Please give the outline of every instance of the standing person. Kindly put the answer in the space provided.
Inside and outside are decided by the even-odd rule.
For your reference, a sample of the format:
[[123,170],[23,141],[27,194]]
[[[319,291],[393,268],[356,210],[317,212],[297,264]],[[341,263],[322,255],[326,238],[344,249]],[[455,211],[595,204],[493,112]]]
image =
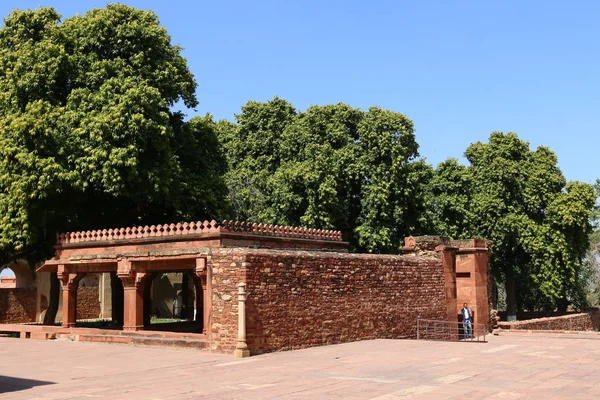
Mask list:
[[468,304],[464,302],[461,312],[462,317],[463,321],[463,326],[465,337],[466,338],[472,338],[472,313],[470,309],[468,308]]

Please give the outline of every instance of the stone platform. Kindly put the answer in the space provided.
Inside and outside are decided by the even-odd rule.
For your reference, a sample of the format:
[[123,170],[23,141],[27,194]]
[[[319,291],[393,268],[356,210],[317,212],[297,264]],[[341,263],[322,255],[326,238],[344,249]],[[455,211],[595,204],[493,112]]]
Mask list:
[[490,337],[488,343],[457,342],[453,343],[406,340],[376,340],[268,354],[237,360],[228,355],[185,350],[126,346],[109,346],[99,343],[24,340],[0,338],[0,396],[3,400],[26,399],[166,399],[341,399],[360,400],[427,399],[596,399],[600,397],[600,351],[596,334],[547,335],[519,333]]
[[209,342],[205,334],[200,334],[162,331],[158,330],[154,331],[150,330],[142,331],[125,331],[113,329],[79,328],[66,328],[58,326],[53,326],[18,324],[0,324],[0,332],[10,332],[17,333],[21,339],[36,339],[45,340],[50,339],[65,340],[85,342],[96,342],[141,345],[148,346],[193,348],[203,350],[209,350]]

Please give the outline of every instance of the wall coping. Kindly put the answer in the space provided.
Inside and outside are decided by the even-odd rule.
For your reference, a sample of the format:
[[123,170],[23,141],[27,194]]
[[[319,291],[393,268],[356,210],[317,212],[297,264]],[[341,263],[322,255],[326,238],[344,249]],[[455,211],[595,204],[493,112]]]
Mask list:
[[574,314],[563,315],[559,316],[546,317],[530,319],[525,320],[509,321],[498,321],[498,327],[502,329],[511,329],[511,327],[519,327],[542,322],[549,322],[576,318],[580,318],[583,316],[587,316],[599,313],[600,309],[590,309],[590,310]]
[[210,234],[218,236],[224,233],[243,234],[254,236],[265,236],[274,238],[315,240],[329,242],[344,242],[340,231],[318,229],[236,221],[230,221],[224,220],[223,222],[205,221],[164,224],[146,226],[71,232],[59,234],[57,238],[57,246],[63,246],[81,243],[88,244],[92,242],[114,243],[134,240],[139,241],[146,239],[162,238],[176,240],[185,240],[186,237]]
[[345,259],[384,260],[399,260],[404,261],[409,264],[413,264],[421,262],[429,263],[441,263],[440,259],[420,255],[410,256],[399,254],[384,254],[362,253],[340,252],[323,249],[312,249],[300,248],[296,249],[274,248],[231,247],[221,247],[220,251],[228,251],[235,252],[241,255],[255,255],[259,256],[268,255],[280,256],[293,255],[299,257],[317,257]]

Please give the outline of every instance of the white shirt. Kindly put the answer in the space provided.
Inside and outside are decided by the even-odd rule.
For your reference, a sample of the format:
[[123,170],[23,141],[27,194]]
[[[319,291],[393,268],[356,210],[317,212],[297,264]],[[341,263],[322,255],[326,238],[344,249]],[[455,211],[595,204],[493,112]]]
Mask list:
[[470,309],[467,308],[463,308],[462,310],[463,320],[470,319],[471,315]]

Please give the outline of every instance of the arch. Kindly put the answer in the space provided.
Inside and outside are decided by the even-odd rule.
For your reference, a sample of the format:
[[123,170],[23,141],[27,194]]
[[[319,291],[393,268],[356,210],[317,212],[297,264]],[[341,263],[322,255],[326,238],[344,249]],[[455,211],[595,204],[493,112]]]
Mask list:
[[4,268],[10,269],[15,274],[16,282],[16,288],[32,288],[36,286],[35,278],[35,274],[33,270],[25,260],[18,260],[10,264],[4,266]]

